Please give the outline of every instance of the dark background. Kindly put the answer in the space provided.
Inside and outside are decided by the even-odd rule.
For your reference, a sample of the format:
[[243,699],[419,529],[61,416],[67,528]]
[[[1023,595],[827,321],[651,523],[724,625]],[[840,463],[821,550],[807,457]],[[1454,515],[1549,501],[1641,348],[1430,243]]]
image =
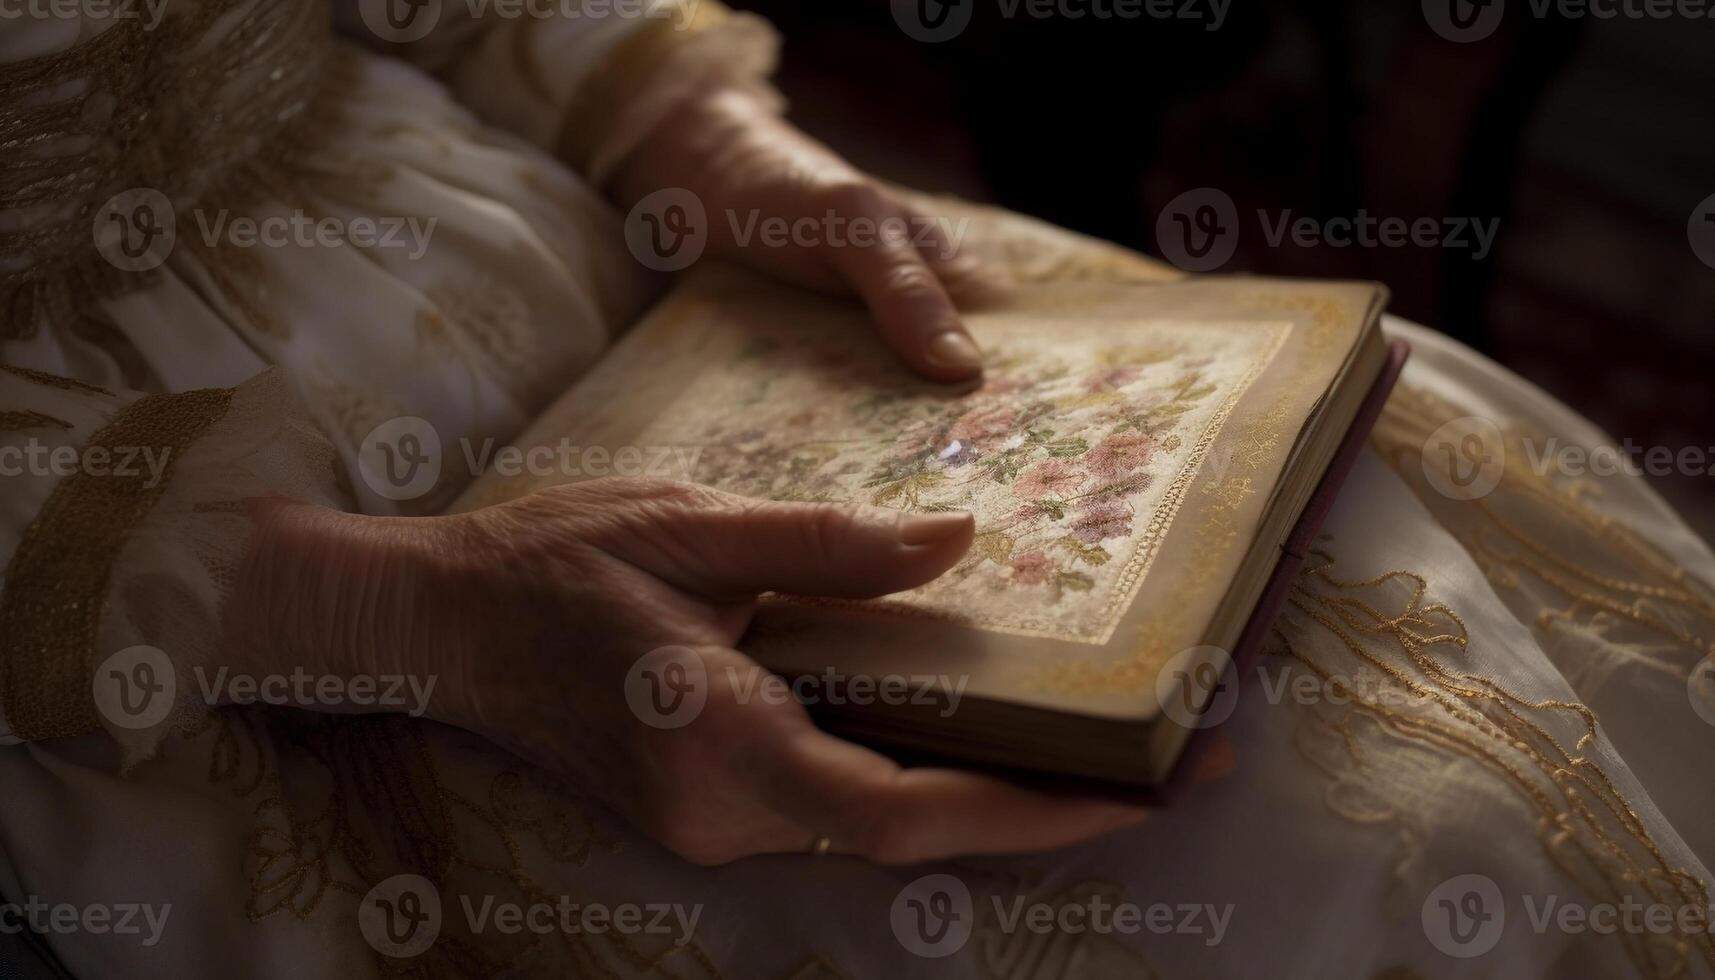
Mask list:
[[[1536,16],[1529,0],[1509,0],[1492,36],[1460,44],[1437,35],[1420,0],[1233,0],[1218,31],[1203,20],[1006,16],[1004,0],[972,0],[970,25],[952,40],[924,44],[900,29],[887,0],[737,0],[772,20],[787,37],[781,84],[796,122],[872,173],[920,188],[996,203],[1162,257],[1153,229],[1164,206],[1182,191],[1215,186],[1233,198],[1243,219],[1239,250],[1223,271],[1379,279],[1393,290],[1392,312],[1453,334],[1543,386],[1610,432],[1641,446],[1715,447],[1715,273],[1692,249],[1687,230],[1715,189],[1715,19]],[[1501,219],[1495,247],[1481,262],[1468,249],[1271,246],[1256,229],[1256,210],[1322,218],[1354,216],[1360,208],[1377,217]],[[1715,539],[1715,475],[1681,476],[1654,482],[1708,538]]]

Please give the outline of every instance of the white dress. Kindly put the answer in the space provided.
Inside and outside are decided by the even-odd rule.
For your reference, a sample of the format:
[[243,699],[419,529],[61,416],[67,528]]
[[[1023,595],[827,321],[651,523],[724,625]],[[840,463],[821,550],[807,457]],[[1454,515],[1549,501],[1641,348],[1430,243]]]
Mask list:
[[[207,654],[225,578],[243,543],[242,499],[282,491],[369,513],[395,510],[356,477],[356,446],[379,420],[418,414],[446,433],[507,439],[595,359],[658,287],[627,255],[616,216],[593,187],[681,94],[715,79],[759,80],[773,51],[765,26],[702,2],[690,18],[460,19],[448,3],[432,33],[396,51],[438,74],[333,39],[319,4],[207,1],[171,6],[158,26],[39,20],[0,33],[0,311],[0,449],[15,449],[0,506],[0,718],[0,897],[74,906],[171,906],[157,929],[55,928],[46,942],[77,977],[469,975],[796,978],[1715,977],[1709,869],[1714,862],[1715,558],[1637,476],[1566,478],[1532,469],[1535,446],[1608,446],[1605,435],[1528,383],[1435,333],[1390,319],[1417,353],[1278,625],[1263,679],[1248,680],[1229,728],[1239,767],[1131,831],[1055,853],[888,870],[845,859],[765,858],[709,870],[687,866],[557,780],[461,731],[401,716],[324,716],[258,706],[188,714],[168,738],[117,727],[91,705],[91,672],[115,651],[147,643],[188,664]],[[925,200],[973,219],[967,242],[1020,279],[1154,279],[1163,273],[1139,257],[1011,215]],[[427,245],[220,247],[204,237],[222,212],[233,217],[438,218]],[[441,902],[432,944],[409,959],[383,957],[358,920],[364,895],[400,875],[421,876]],[[101,230],[108,199],[133,187],[159,190],[176,216],[177,241],[158,265],[119,270]],[[675,907],[663,930],[508,932],[466,910],[564,902]],[[1492,419],[1506,438],[1505,473],[1487,496],[1449,495],[1430,433],[1463,415]],[[89,447],[138,451],[134,476],[100,470]],[[56,447],[77,447],[69,470],[49,463]],[[342,20],[360,38],[362,10]]]

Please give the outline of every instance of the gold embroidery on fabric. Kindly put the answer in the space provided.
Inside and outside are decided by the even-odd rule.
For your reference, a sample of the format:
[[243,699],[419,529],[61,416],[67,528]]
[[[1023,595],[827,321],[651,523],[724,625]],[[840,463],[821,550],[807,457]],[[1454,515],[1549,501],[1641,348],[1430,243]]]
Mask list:
[[127,407],[88,439],[87,448],[117,450],[147,446],[161,454],[166,466],[158,483],[145,473],[95,475],[80,469],[60,481],[24,533],[5,571],[6,588],[0,595],[0,633],[8,640],[0,654],[0,690],[6,716],[15,733],[26,740],[79,735],[100,727],[89,694],[95,649],[111,571],[130,530],[145,518],[169,484],[178,456],[226,413],[232,397],[231,389],[211,389],[172,395],[148,395]]
[[0,431],[20,431],[32,429],[56,427],[65,430],[73,429],[72,423],[56,417],[32,410],[0,410]]
[[[304,921],[321,913],[340,915],[355,928],[354,905],[374,883],[398,873],[420,874],[435,884],[449,910],[466,899],[479,903],[490,897],[529,905],[559,900],[527,867],[541,857],[562,867],[581,867],[596,854],[616,852],[628,837],[607,813],[581,799],[565,781],[517,762],[477,739],[398,715],[336,716],[253,706],[216,711],[199,734],[209,741],[211,782],[254,804],[256,823],[248,843],[248,916],[256,922],[282,913]],[[725,975],[696,938],[681,946],[665,938],[570,932],[540,935],[473,934],[461,926],[464,917],[448,915],[433,947],[408,965],[377,957],[386,976],[492,976],[510,971],[534,975],[681,980],[721,980]],[[470,760],[488,786],[485,799],[476,799],[449,786],[440,772],[451,749],[480,756]],[[791,975],[808,978],[842,976],[828,961],[814,957]]]
[[[91,300],[114,296],[159,281],[159,269],[125,273],[97,254],[90,227],[103,203],[125,189],[151,189],[168,196],[186,226],[194,206],[206,210],[261,199],[293,177],[291,161],[329,129],[330,97],[339,95],[349,60],[331,40],[326,0],[284,3],[261,0],[206,0],[186,6],[169,6],[158,25],[126,18],[63,51],[0,67],[0,90],[8,94],[0,113],[0,145],[13,148],[15,158],[0,170],[0,213],[48,216],[0,234],[0,258],[18,259],[15,270],[0,275],[0,338],[32,337],[42,323],[73,323]],[[181,226],[178,244],[195,242],[193,228]]]
[[[1591,628],[1628,647],[1638,661],[1684,679],[1695,662],[1715,651],[1715,589],[1685,570],[1621,522],[1601,514],[1590,501],[1601,491],[1592,481],[1555,478],[1523,464],[1529,458],[1528,435],[1512,424],[1502,428],[1506,463],[1498,488],[1487,497],[1455,503],[1423,487],[1424,444],[1439,425],[1467,413],[1416,387],[1402,386],[1391,399],[1372,439],[1385,458],[1429,506],[1459,511],[1449,527],[1498,589],[1517,591],[1527,575],[1566,599],[1566,607],[1541,606],[1533,624],[1546,635],[1562,624]],[[1683,663],[1670,662],[1638,643],[1625,643],[1614,635],[1621,622],[1681,650]],[[1583,552],[1611,557],[1616,567],[1605,569],[1566,556]],[[1568,540],[1588,540],[1594,547],[1587,549],[1567,547]]]
[[[1329,809],[1361,823],[1395,820],[1409,822],[1409,809],[1389,806],[1384,760],[1358,749],[1380,736],[1462,758],[1495,776],[1534,812],[1536,833],[1553,864],[1592,894],[1615,900],[1641,890],[1645,901],[1680,911],[1708,906],[1707,884],[1686,869],[1673,866],[1637,814],[1591,752],[1599,737],[1596,717],[1584,704],[1553,699],[1533,700],[1520,697],[1492,679],[1464,669],[1471,643],[1464,621],[1446,605],[1427,601],[1428,580],[1412,572],[1395,571],[1357,582],[1334,576],[1334,558],[1319,550],[1294,584],[1287,611],[1276,626],[1277,652],[1315,675],[1342,699],[1340,706],[1326,705],[1321,722],[1344,738],[1346,773],[1329,786]],[[1715,966],[1715,937],[1694,929],[1663,937],[1618,933],[1632,958],[1648,976],[1682,976],[1688,956],[1699,955]],[[1337,666],[1332,654],[1313,654],[1301,638],[1318,629],[1333,637],[1364,675],[1381,679],[1383,689],[1356,682],[1359,672]],[[1350,807],[1350,790],[1363,789],[1366,778],[1383,790],[1356,798],[1383,805]],[[1570,748],[1549,729],[1569,723],[1577,737]],[[1358,724],[1370,739],[1359,739]]]
[[109,396],[114,396],[113,392],[105,388],[77,380],[30,369],[6,364],[0,364],[0,371],[4,371],[32,382],[64,391]]
[[154,372],[131,339],[109,322],[87,312],[78,312],[50,322],[68,322],[71,336],[96,347],[112,359],[119,371],[123,387],[138,391],[157,389]]

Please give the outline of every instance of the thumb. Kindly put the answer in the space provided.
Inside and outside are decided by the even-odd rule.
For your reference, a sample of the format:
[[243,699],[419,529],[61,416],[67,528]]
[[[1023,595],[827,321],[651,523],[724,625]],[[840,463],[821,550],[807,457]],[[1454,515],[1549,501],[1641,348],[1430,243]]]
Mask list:
[[759,501],[701,488],[653,502],[613,545],[614,554],[685,590],[711,597],[750,597],[765,591],[845,598],[868,598],[912,588],[932,580],[954,565],[970,547],[975,531],[972,515],[961,512],[909,513],[893,509],[859,505]]

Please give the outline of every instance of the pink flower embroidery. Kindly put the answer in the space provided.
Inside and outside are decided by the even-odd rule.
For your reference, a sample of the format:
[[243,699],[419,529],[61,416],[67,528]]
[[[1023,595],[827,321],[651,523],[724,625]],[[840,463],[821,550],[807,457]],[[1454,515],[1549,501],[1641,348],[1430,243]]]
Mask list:
[[1016,584],[1029,585],[1037,585],[1047,583],[1055,570],[1052,562],[1041,550],[1033,550],[1014,557],[1011,564],[1011,581]]
[[1012,409],[1004,407],[979,408],[969,410],[953,424],[948,434],[949,441],[957,440],[967,444],[979,446],[999,440],[1008,435],[1016,419],[1016,414]]
[[1095,503],[1086,508],[1072,525],[1071,534],[1083,543],[1094,545],[1106,539],[1129,536],[1132,532],[1133,513],[1123,502],[1110,500]]
[[1084,458],[1091,471],[1099,478],[1111,482],[1126,476],[1147,463],[1153,454],[1155,444],[1150,437],[1135,431],[1129,431],[1108,436],[1091,449]]
[[1088,375],[1085,381],[1086,390],[1092,393],[1117,390],[1134,381],[1141,375],[1141,369],[1134,367],[1115,367],[1097,370]]
[[1085,481],[1085,475],[1062,459],[1048,459],[1034,465],[1019,475],[1012,487],[1015,496],[1024,500],[1034,500],[1046,497],[1066,497],[1075,492]]

